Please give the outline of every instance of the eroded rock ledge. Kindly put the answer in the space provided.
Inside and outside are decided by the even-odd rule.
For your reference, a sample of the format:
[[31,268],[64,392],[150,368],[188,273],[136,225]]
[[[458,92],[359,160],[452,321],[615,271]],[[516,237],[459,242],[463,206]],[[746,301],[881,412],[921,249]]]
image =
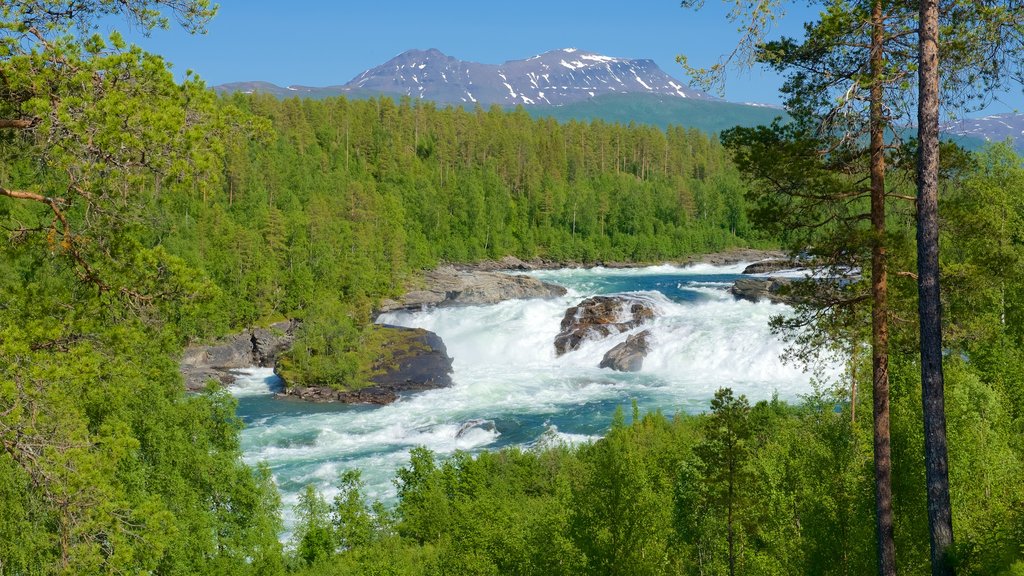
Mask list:
[[197,345],[186,348],[180,363],[180,370],[185,378],[187,390],[196,391],[203,389],[207,381],[213,379],[225,384],[231,384],[236,377],[229,371],[257,366],[268,367],[274,365],[277,355],[291,347],[298,321],[282,321],[263,328],[253,328],[226,338],[213,345]]

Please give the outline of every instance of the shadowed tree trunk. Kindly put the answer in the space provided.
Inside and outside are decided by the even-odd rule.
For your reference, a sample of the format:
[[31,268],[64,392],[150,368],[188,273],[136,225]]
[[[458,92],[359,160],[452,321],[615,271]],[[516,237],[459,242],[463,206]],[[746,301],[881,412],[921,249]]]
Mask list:
[[955,573],[947,556],[953,541],[949,487],[942,363],[941,310],[939,283],[938,211],[937,204],[939,156],[938,0],[921,0],[919,19],[919,82],[918,127],[919,152],[917,172],[918,198],[917,231],[920,340],[926,479],[932,572],[933,576],[949,576]]

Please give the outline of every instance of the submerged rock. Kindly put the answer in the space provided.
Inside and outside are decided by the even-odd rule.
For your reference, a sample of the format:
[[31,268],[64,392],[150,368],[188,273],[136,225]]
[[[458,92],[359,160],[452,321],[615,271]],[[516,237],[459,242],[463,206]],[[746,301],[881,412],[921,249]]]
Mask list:
[[554,343],[557,355],[562,355],[578,348],[583,341],[599,339],[630,330],[654,318],[654,309],[648,301],[626,296],[594,296],[567,310],[561,323],[561,331],[556,337]]
[[541,298],[550,298],[564,295],[567,291],[564,287],[542,281],[529,276],[508,274],[490,271],[460,270],[451,266],[445,266],[424,274],[425,289],[408,292],[400,300],[386,300],[380,304],[379,313],[401,310],[415,310],[427,307],[439,307],[481,305],[492,304],[512,299]]
[[294,339],[294,333],[298,321],[282,321],[265,328],[254,328],[229,337],[217,344],[191,346],[185,349],[179,368],[186,381],[186,388],[193,391],[201,390],[210,379],[215,380],[228,385],[236,379],[230,371],[255,366],[272,366],[278,354],[289,348]]
[[649,351],[648,339],[650,335],[650,330],[645,330],[637,334],[631,335],[623,342],[610,349],[604,356],[599,366],[601,368],[610,368],[617,371],[626,372],[637,372],[641,370],[645,358]]
[[353,389],[301,382],[300,376],[278,366],[274,369],[285,383],[285,390],[280,395],[316,402],[363,403],[384,405],[393,402],[403,395],[419,391],[451,386],[452,361],[441,338],[435,333],[423,329],[384,325],[373,328],[384,333],[387,340],[383,346],[387,350],[373,367],[373,374],[369,379],[370,385]]
[[493,420],[485,419],[472,419],[461,425],[455,436],[456,439],[461,438],[474,429],[480,429],[489,432],[496,432],[496,425]]

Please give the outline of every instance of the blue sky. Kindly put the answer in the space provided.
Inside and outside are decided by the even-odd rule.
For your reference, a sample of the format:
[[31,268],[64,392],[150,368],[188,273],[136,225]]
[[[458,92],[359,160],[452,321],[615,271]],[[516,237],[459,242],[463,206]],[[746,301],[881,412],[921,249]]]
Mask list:
[[[366,69],[382,63],[405,50],[435,48],[460,59],[489,63],[525,58],[551,49],[573,47],[619,57],[653,59],[666,73],[687,80],[674,57],[686,53],[695,65],[710,64],[733,48],[737,39],[736,26],[725,19],[725,6],[718,0],[708,0],[700,12],[680,8],[678,0],[590,1],[522,0],[498,3],[485,0],[361,2],[297,0],[219,0],[220,10],[205,36],[190,36],[178,30],[154,32],[150,38],[128,35],[146,49],[166,56],[179,74],[191,68],[211,85],[246,80],[266,80],[283,86],[293,84],[320,86],[345,83]],[[781,80],[768,70],[730,71],[724,96],[731,101],[778,103]],[[816,13],[797,1],[779,23],[776,33],[799,37],[802,23]],[[1024,103],[1018,92],[989,107],[988,113],[1010,112]]]

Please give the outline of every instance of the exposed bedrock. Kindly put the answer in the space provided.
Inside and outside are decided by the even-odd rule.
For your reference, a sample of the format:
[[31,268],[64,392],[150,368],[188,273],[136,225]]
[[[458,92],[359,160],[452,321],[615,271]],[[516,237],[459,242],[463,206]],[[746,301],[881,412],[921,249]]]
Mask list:
[[230,371],[255,366],[273,366],[277,355],[291,346],[298,321],[282,321],[263,328],[253,328],[228,337],[213,345],[197,345],[186,348],[180,362],[180,370],[185,378],[187,390],[201,390],[207,381],[213,379],[229,385],[235,378]]

